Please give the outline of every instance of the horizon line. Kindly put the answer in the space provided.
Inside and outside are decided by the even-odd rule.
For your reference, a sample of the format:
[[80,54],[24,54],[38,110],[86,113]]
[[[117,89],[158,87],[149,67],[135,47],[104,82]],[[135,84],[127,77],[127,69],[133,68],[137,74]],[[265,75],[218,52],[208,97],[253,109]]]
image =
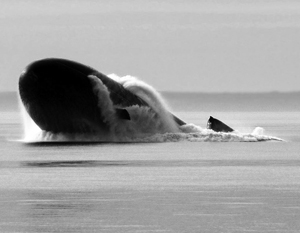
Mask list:
[[[160,90],[162,91],[158,91],[158,93],[169,94],[230,94],[228,95],[233,94],[300,94],[300,90],[294,91],[247,91],[243,92],[233,91],[223,91],[219,92],[215,91],[210,92],[204,91],[172,91]],[[18,92],[19,91],[6,90],[8,91],[2,90],[0,90],[0,94],[10,94],[14,93],[17,94]]]

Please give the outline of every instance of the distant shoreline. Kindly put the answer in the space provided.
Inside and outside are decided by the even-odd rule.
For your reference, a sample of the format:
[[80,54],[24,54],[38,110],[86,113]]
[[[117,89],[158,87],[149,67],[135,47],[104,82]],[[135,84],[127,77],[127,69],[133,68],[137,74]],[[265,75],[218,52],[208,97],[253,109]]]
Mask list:
[[[159,93],[166,94],[184,94],[191,95],[295,95],[300,95],[300,90],[298,91],[276,91],[256,92],[204,92],[200,91],[198,92],[191,91],[193,92],[185,91],[158,91]],[[18,96],[18,92],[16,91],[0,91],[0,97],[2,96],[9,95],[13,96],[14,95]]]
[[[266,111],[277,112],[283,111],[294,112],[300,112],[300,106],[298,102],[300,98],[300,92],[270,92],[248,93],[233,93],[229,92],[219,93],[189,92],[172,92],[162,91],[161,94],[173,111],[181,111],[192,112],[197,111],[202,112],[206,111],[211,112],[218,112],[222,111],[227,112],[262,112]],[[19,100],[18,93],[13,91],[8,92],[0,92],[0,111],[19,111]]]

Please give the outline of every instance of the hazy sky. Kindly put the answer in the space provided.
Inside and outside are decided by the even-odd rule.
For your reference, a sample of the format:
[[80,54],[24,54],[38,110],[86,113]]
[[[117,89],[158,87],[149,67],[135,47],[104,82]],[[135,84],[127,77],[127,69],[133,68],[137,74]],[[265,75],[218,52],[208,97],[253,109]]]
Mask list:
[[0,78],[0,90],[17,90],[19,75],[25,66],[32,61],[47,57],[60,57],[78,61],[91,66],[106,74],[115,73],[121,76],[129,74],[138,77],[162,91],[238,92],[273,91],[300,91],[300,1],[282,0],[180,0],[131,0],[80,0],[50,0],[46,1],[34,0],[1,0],[0,15],[0,66],[2,71]]

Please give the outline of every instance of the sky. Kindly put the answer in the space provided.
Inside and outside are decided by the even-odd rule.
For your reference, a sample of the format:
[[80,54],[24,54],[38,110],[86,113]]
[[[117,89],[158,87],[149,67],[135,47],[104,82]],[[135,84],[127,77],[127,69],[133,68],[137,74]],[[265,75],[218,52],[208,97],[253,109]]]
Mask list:
[[135,76],[153,86],[160,91],[209,92],[239,92],[300,91],[300,1],[292,0],[148,0],[50,0],[46,1],[34,0],[1,0],[0,17],[0,67],[2,71],[0,77],[0,91],[17,91],[19,75],[29,62],[48,57],[59,57],[77,61],[90,66],[105,74],[115,73],[120,76],[129,75]]

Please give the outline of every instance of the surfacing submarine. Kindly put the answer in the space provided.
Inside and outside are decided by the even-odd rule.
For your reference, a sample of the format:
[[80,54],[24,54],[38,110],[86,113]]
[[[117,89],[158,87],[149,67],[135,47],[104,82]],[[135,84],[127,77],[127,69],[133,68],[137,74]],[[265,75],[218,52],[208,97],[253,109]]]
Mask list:
[[[80,63],[64,59],[56,58],[48,58],[32,62],[27,66],[20,76],[19,81],[19,92],[21,100],[27,112],[32,119],[42,130],[55,133],[95,133],[100,132],[105,133],[110,131],[109,118],[114,117],[118,118],[122,122],[131,121],[132,117],[127,109],[132,106],[147,107],[152,108],[147,101],[127,89],[121,84],[96,70]],[[234,130],[217,119],[210,117],[208,121],[207,128],[219,132],[231,132]],[[171,113],[169,113],[178,127],[187,124]],[[112,108],[113,116],[106,116],[106,108]],[[101,92],[106,92],[110,94],[108,99],[104,94],[101,100]],[[95,90],[95,83],[101,83],[101,87]]]

